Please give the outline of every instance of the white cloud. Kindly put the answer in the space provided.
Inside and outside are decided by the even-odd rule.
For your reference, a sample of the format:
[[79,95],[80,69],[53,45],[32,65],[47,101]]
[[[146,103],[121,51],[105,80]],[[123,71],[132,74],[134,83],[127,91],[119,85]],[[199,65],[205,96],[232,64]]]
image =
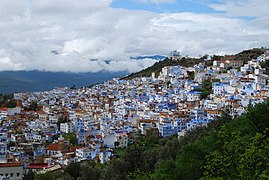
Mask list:
[[252,16],[256,17],[267,16],[269,15],[269,10],[268,12],[269,6],[269,1],[267,0],[223,0],[223,3],[219,4],[211,4],[210,7],[217,11],[221,11],[226,13],[227,15],[238,16]]
[[[269,34],[268,29],[268,17],[260,15],[260,17],[250,21],[229,16],[213,14],[177,13],[159,14],[146,11],[136,11],[120,9],[115,9],[110,7],[111,0],[83,0],[79,1],[63,0],[56,1],[52,0],[44,0],[40,1],[30,0],[2,0],[0,3],[0,70],[33,70],[85,72],[94,72],[103,70],[114,71],[121,71],[125,70],[132,72],[142,69],[156,62],[152,59],[138,60],[133,60],[128,57],[149,54],[165,54],[176,49],[185,54],[196,56],[202,54],[232,53],[241,51],[243,49],[268,45]],[[108,65],[103,60],[112,60]]]

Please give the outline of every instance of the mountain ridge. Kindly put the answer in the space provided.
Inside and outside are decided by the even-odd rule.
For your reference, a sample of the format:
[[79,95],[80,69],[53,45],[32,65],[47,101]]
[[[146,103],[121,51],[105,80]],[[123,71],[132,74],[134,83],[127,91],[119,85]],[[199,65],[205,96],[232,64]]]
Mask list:
[[223,58],[231,58],[244,61],[244,63],[251,60],[256,58],[261,55],[265,52],[265,48],[252,48],[254,49],[244,50],[234,55],[223,55],[225,56],[217,55],[213,55],[211,56],[211,60],[206,60],[209,55],[206,54],[200,58],[183,57],[179,57],[173,56],[167,57],[163,60],[157,62],[151,66],[140,71],[135,73],[131,73],[131,74],[125,77],[121,78],[126,80],[144,76],[148,77],[151,76],[151,75],[153,71],[157,75],[159,74],[163,67],[168,66],[176,66],[178,65],[188,67],[194,66],[196,64],[200,64],[198,63],[205,62],[208,66],[208,64],[212,63],[213,60],[219,60]]

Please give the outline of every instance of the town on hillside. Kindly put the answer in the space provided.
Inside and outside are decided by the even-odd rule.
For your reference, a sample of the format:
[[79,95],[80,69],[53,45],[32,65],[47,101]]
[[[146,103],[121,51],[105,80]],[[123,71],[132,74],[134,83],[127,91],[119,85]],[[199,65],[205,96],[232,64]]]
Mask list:
[[[139,77],[128,80],[116,78],[91,87],[73,88],[56,88],[50,91],[27,93],[14,93],[14,107],[0,107],[0,178],[20,179],[29,172],[44,173],[63,168],[72,162],[81,162],[87,160],[92,160],[98,163],[105,163],[115,156],[114,149],[123,148],[134,144],[138,135],[149,136],[153,135],[166,138],[174,135],[180,137],[186,132],[200,126],[205,126],[210,122],[226,113],[233,117],[239,116],[246,113],[249,106],[264,102],[269,98],[269,78],[265,66],[269,61],[269,50],[257,58],[246,62],[232,57],[225,57],[219,60],[207,60],[212,62],[210,66],[202,62],[192,67],[172,66],[163,67],[158,75],[153,72],[151,77]],[[177,54],[170,57],[176,59],[180,56]]]

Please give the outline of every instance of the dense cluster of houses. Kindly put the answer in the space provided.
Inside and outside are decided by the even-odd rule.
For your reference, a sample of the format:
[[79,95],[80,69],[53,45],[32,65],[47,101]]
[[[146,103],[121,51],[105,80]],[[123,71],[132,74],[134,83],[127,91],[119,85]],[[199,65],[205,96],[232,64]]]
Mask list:
[[[0,108],[0,177],[8,177],[12,179],[21,178],[23,174],[32,171],[46,172],[46,170],[54,170],[73,161],[78,162],[85,160],[94,160],[101,163],[109,161],[113,156],[113,149],[126,147],[133,143],[138,135],[148,136],[155,135],[163,137],[168,137],[174,135],[182,136],[187,131],[199,126],[204,126],[227,111],[233,117],[244,114],[250,104],[254,105],[262,102],[269,97],[268,75],[264,74],[266,70],[261,67],[261,63],[269,60],[269,50],[263,55],[244,64],[240,61],[233,59],[214,61],[212,66],[206,66],[202,63],[189,68],[178,66],[164,67],[159,74],[152,73],[152,77],[141,77],[130,80],[115,79],[90,87],[77,89],[63,88],[57,88],[50,91],[29,93],[16,93],[17,106],[13,108]],[[212,82],[211,93],[206,98],[202,99],[203,89],[202,85],[205,81]],[[38,105],[38,111],[24,109],[34,102]],[[195,77],[190,77],[192,73]]]

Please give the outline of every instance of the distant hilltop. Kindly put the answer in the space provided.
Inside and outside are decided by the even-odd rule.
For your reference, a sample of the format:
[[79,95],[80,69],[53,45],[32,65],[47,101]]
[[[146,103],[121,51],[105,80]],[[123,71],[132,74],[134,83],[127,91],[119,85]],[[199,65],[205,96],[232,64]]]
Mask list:
[[177,50],[171,52],[169,56],[165,57],[164,60],[162,60],[157,62],[153,65],[147,68],[135,73],[131,73],[131,74],[127,76],[122,78],[123,79],[132,79],[138,77],[150,77],[153,72],[157,75],[161,72],[162,68],[166,66],[178,66],[178,65],[186,67],[191,67],[195,65],[203,62],[207,65],[211,65],[214,60],[221,60],[230,59],[243,61],[245,63],[262,55],[266,50],[265,48],[252,48],[254,49],[245,50],[237,54],[233,55],[224,55],[226,56],[214,55],[210,56],[206,54],[203,56],[199,58],[194,58],[181,56],[179,51],[175,51]]

